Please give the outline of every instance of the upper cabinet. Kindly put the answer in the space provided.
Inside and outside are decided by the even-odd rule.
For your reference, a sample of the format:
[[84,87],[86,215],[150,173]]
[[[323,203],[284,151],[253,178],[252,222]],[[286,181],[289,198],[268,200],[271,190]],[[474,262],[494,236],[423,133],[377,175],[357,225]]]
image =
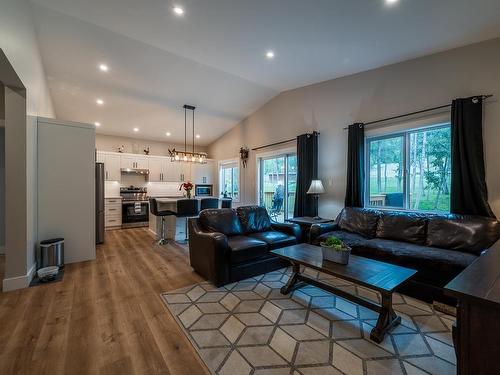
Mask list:
[[170,157],[164,156],[152,156],[128,154],[123,154],[112,152],[97,151],[95,161],[105,163],[105,179],[111,181],[121,181],[121,169],[149,169],[149,176],[148,178],[150,182],[185,182],[190,181],[196,184],[214,184],[213,171],[213,162],[209,161],[205,164],[194,164],[183,162],[173,162]]
[[121,181],[121,160],[120,155],[113,153],[109,153],[105,152],[97,151],[96,156],[96,161],[104,163],[105,175],[105,180],[110,181]]
[[124,169],[148,169],[149,167],[148,158],[147,156],[135,155],[130,155],[126,154],[128,155],[121,155],[121,168]]
[[193,164],[191,167],[191,178],[193,183],[198,184],[214,184],[214,170],[213,172],[214,165],[213,161],[207,161],[207,164]]

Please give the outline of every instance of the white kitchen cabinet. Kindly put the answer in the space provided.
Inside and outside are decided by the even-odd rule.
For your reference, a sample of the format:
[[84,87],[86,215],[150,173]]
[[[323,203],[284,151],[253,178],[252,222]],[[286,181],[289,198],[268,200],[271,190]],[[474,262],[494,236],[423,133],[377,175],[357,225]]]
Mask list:
[[121,168],[124,169],[147,169],[149,168],[148,157],[146,156],[134,155],[121,155]]
[[122,202],[120,198],[105,198],[105,228],[108,229],[116,228],[120,228],[122,223]]
[[149,157],[149,175],[148,180],[151,182],[161,182],[162,180],[164,158],[158,157]]
[[104,152],[98,151],[96,153],[96,162],[99,163],[105,163],[105,158],[106,154]]
[[213,161],[207,161],[207,164],[193,164],[191,167],[191,178],[193,183],[198,184],[214,184],[214,165]]
[[120,155],[108,153],[106,153],[104,158],[105,176],[105,181],[121,181],[121,164]]

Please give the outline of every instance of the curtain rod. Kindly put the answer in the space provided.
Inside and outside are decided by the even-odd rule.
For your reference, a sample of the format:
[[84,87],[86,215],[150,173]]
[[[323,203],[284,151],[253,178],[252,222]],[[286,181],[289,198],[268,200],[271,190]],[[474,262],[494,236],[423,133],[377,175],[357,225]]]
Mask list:
[[[396,116],[386,118],[373,121],[369,122],[363,124],[365,127],[370,125],[401,118],[419,114],[429,112],[440,109],[451,107],[452,103],[449,104],[443,105],[426,109],[408,113]],[[484,98],[482,99],[487,99],[493,96],[494,95],[491,94],[487,95],[480,95],[478,96]],[[347,130],[348,128],[349,127],[345,127],[342,129]]]
[[[252,148],[252,151],[255,151],[260,149],[274,146],[287,143],[294,141],[296,141],[297,137],[290,139],[282,141],[269,144],[261,146],[254,148]],[[316,131],[312,133],[308,133],[308,134],[312,134],[316,133],[317,135],[321,134],[317,131]]]

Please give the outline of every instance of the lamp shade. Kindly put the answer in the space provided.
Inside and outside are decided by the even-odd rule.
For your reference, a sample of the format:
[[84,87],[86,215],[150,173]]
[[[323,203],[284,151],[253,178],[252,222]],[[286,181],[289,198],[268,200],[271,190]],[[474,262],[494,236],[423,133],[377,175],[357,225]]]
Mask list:
[[311,184],[307,192],[307,194],[312,194],[316,195],[325,193],[325,189],[324,188],[321,180],[313,180],[312,179]]

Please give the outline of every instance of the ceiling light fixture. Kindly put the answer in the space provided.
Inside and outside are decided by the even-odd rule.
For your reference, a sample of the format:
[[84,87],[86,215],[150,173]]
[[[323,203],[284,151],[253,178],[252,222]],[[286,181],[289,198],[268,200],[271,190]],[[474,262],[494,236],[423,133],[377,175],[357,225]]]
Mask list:
[[266,52],[266,55],[267,59],[274,59],[275,55],[273,51],[271,50],[270,50]]
[[173,9],[173,11],[176,15],[181,16],[184,14],[184,9],[182,7],[178,6],[174,6]]
[[101,126],[101,123],[99,122],[94,122],[94,125],[97,127]]
[[103,105],[104,103],[103,99],[98,98],[97,100],[96,98],[96,103],[99,105]]
[[[195,152],[195,130],[194,113],[196,107],[187,104],[183,106],[184,110],[185,124],[185,134],[184,151],[177,151],[176,149],[168,150],[172,162],[189,162],[193,163],[206,164],[207,153],[201,152]],[[187,151],[187,112],[188,110],[192,111],[192,151]],[[197,134],[196,138],[200,138]]]
[[167,131],[166,136],[171,136],[171,134],[172,133],[168,132]]
[[102,63],[103,64],[99,64],[99,69],[103,72],[108,72],[109,68],[107,65]]
[[385,0],[386,4],[388,5],[392,5],[396,4],[399,0]]
[[200,135],[198,133],[196,136],[197,139],[200,139]]
[[133,128],[134,133],[135,132],[138,132],[139,130],[139,128],[135,127],[137,128]]

